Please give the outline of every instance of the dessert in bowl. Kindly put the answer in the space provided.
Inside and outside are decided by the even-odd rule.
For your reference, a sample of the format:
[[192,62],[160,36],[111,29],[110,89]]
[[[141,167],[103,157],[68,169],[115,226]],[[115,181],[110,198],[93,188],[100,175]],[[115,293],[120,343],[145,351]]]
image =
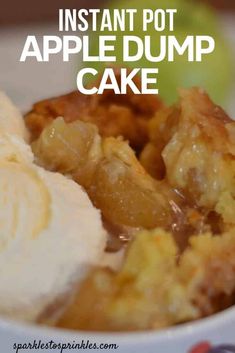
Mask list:
[[[202,89],[193,88],[188,90],[180,90],[179,102],[169,108],[156,96],[136,96],[129,92],[123,96],[116,96],[110,91],[102,96],[83,96],[77,92],[36,103],[23,120],[16,110],[12,114],[20,126],[20,132],[10,130],[9,110],[14,109],[6,97],[1,98],[1,159],[0,184],[2,188],[3,221],[2,244],[2,271],[0,277],[0,310],[2,317],[23,321],[21,332],[56,337],[91,337],[122,342],[124,351],[138,350],[136,345],[148,344],[149,352],[159,348],[171,352],[187,352],[189,345],[203,338],[215,340],[219,329],[225,340],[232,340],[231,327],[235,320],[232,306],[235,298],[235,229],[234,225],[235,193],[235,123],[221,108],[214,104]],[[52,326],[58,328],[24,328],[25,323]],[[65,334],[64,329],[74,330]]]

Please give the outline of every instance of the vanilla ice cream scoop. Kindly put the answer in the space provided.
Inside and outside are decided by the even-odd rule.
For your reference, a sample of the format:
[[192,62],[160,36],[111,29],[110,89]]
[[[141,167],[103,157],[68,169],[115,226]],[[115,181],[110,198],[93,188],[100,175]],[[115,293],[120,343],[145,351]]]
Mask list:
[[87,195],[81,187],[71,180],[59,174],[49,172],[33,164],[33,156],[28,145],[23,141],[22,136],[18,137],[9,133],[9,128],[5,134],[0,131],[0,314],[11,318],[29,321],[35,321],[50,307],[70,292],[74,285],[82,280],[91,267],[99,264],[103,255],[106,242],[106,233],[103,228],[100,213],[91,203]]
[[22,116],[20,112],[14,105],[4,92],[0,91],[0,131],[14,135],[23,138],[26,142],[28,139],[28,135],[29,135],[25,126]]

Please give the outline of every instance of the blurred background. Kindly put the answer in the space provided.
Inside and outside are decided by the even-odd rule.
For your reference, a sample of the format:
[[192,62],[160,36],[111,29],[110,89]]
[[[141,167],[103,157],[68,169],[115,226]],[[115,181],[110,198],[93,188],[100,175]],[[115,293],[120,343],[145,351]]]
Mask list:
[[[158,7],[171,2],[172,7],[177,6],[181,15],[177,24],[175,35],[183,36],[189,34],[210,34],[215,37],[217,46],[215,54],[201,65],[187,64],[184,58],[179,58],[174,65],[169,66],[165,63],[161,64],[160,91],[164,99],[169,103],[175,100],[177,86],[200,85],[208,90],[214,99],[223,106],[235,117],[235,76],[234,72],[235,52],[235,0],[144,0],[109,0],[105,1],[93,0],[59,0],[39,1],[25,0],[17,1],[9,0],[1,3],[0,20],[0,89],[6,91],[20,108],[24,111],[30,108],[31,104],[35,101],[75,89],[76,73],[79,67],[83,65],[77,58],[68,63],[63,63],[60,55],[56,56],[48,63],[38,63],[33,59],[28,60],[24,63],[20,63],[19,60],[27,35],[34,34],[38,36],[47,35],[58,35],[58,8],[100,8],[104,7],[119,8],[142,7],[149,8],[153,6]],[[93,35],[93,45],[94,52],[97,41],[97,35]],[[95,67],[102,71],[102,65],[96,63]],[[146,67],[146,62],[142,61],[138,65]],[[157,35],[151,32],[150,35]]]

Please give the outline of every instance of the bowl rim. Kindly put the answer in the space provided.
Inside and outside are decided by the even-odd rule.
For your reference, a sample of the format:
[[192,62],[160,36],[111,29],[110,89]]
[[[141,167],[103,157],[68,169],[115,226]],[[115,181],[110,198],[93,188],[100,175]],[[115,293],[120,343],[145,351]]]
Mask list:
[[161,343],[174,340],[180,340],[194,336],[203,336],[207,332],[214,332],[220,328],[229,326],[233,321],[235,325],[235,305],[209,317],[197,320],[193,322],[185,323],[164,329],[158,330],[135,331],[131,332],[107,332],[85,331],[80,331],[63,329],[36,325],[37,324],[31,324],[19,322],[10,319],[0,318],[0,331],[15,332],[15,334],[29,336],[36,338],[53,339],[62,341],[77,340],[75,341],[90,339],[97,343],[105,341],[115,343],[114,340],[119,344],[127,345],[131,345],[137,342],[140,344]]

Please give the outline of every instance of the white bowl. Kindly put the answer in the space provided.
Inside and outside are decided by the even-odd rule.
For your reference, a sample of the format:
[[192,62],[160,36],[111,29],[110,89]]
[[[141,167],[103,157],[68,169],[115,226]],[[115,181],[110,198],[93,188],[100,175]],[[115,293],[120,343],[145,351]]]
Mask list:
[[[2,319],[0,321],[0,348],[1,353],[8,353],[17,352],[16,345],[32,343],[46,343],[53,341],[57,344],[77,344],[79,343],[85,345],[97,343],[97,345],[104,344],[115,344],[119,347],[116,349],[109,348],[95,350],[91,348],[83,351],[98,351],[128,353],[191,353],[194,346],[206,341],[211,343],[214,348],[220,345],[232,345],[234,350],[221,350],[221,353],[235,352],[235,306],[220,313],[205,319],[156,332],[152,331],[132,333],[104,333],[84,332],[68,331],[64,330],[47,328],[38,326],[31,326]],[[78,352],[78,349],[45,349],[41,348],[36,350],[19,349],[18,353],[34,351],[35,352]],[[199,350],[198,353],[210,353],[207,351]],[[215,352],[220,353],[220,351]]]

